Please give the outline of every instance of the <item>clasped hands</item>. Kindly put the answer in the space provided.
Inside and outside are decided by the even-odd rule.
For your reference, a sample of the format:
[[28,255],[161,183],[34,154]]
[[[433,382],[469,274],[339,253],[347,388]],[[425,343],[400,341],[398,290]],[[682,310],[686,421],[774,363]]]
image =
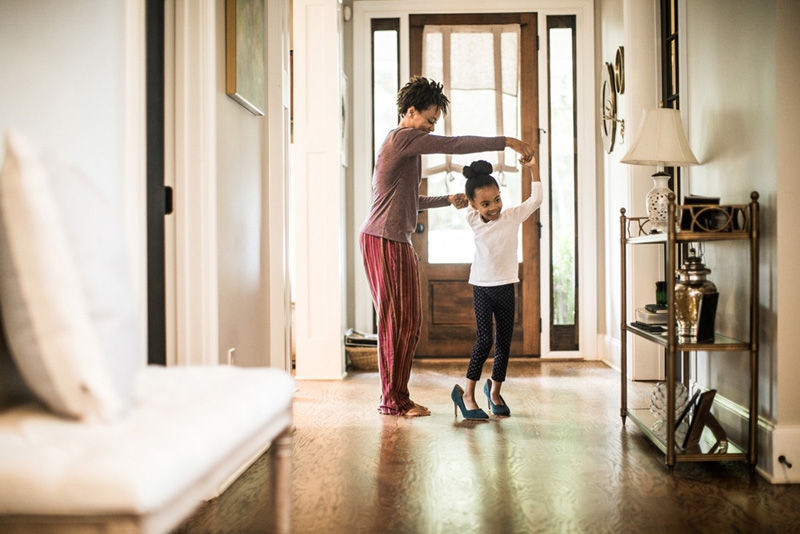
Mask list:
[[[507,146],[512,148],[520,154],[519,160],[522,165],[531,168],[537,165],[533,148],[527,143],[518,140],[513,138],[507,138]],[[458,209],[466,208],[469,204],[469,201],[464,193],[459,193],[457,194],[449,195],[448,197],[449,203]]]
[[469,203],[468,199],[464,193],[459,193],[457,194],[449,195],[448,197],[449,203],[458,209],[466,208]]

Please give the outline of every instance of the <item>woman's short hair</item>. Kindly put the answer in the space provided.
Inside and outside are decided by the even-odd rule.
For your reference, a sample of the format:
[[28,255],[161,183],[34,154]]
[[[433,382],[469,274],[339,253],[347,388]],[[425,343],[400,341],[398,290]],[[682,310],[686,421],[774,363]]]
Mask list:
[[404,116],[409,108],[413,106],[416,110],[421,111],[435,105],[442,114],[447,114],[447,110],[449,103],[449,99],[444,95],[443,91],[442,84],[420,76],[413,76],[398,93],[397,100],[397,110],[400,117]]

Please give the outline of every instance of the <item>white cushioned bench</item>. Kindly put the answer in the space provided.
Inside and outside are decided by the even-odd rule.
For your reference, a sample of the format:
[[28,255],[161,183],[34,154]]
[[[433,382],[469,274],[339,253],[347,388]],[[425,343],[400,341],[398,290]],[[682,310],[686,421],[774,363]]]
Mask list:
[[273,442],[273,472],[280,474],[273,492],[285,508],[274,513],[279,521],[288,522],[288,467],[293,381],[287,373],[273,369],[248,369],[232,367],[190,367],[168,368],[151,366],[141,371],[134,387],[133,407],[125,416],[110,423],[88,423],[62,418],[33,403],[0,412],[0,532],[8,528],[35,531],[125,532],[168,532],[204,501],[216,495]]

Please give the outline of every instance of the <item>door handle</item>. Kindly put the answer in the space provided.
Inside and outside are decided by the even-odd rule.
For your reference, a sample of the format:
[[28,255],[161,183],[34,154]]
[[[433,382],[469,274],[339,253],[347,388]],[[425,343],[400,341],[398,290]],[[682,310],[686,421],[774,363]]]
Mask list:
[[422,223],[417,223],[415,227],[414,232],[418,234],[424,233],[425,229],[425,225]]
[[169,186],[165,186],[164,188],[165,198],[164,196],[165,202],[165,215],[170,215],[173,211],[173,189]]

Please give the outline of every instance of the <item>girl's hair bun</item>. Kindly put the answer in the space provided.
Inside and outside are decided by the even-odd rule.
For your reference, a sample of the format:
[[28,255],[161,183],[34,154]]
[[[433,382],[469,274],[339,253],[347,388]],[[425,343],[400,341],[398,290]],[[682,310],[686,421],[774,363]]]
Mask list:
[[467,179],[471,179],[476,178],[482,175],[490,175],[493,171],[493,167],[491,163],[487,161],[483,160],[473,161],[469,166],[464,167],[462,172]]

